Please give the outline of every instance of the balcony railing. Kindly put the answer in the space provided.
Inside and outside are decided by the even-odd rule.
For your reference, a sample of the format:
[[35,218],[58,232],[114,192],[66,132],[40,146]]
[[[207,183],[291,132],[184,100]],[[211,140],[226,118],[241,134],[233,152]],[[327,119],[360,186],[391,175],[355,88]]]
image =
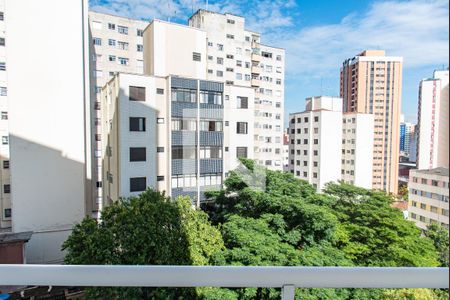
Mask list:
[[154,266],[94,265],[0,265],[0,285],[10,285],[67,286],[80,286],[85,287],[94,286],[149,287],[222,287],[236,288],[243,287],[263,287],[282,288],[282,300],[294,300],[295,288],[449,288],[449,268],[359,267],[252,267],[228,266]]

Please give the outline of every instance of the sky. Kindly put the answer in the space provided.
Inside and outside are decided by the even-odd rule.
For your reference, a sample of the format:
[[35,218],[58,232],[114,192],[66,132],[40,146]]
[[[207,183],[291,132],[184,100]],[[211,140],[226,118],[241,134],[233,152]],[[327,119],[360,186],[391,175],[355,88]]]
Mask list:
[[324,95],[339,96],[339,72],[343,61],[354,56],[366,49],[384,49],[388,56],[403,56],[403,74],[402,111],[407,121],[415,123],[417,119],[418,88],[421,79],[431,77],[435,69],[447,68],[449,64],[449,0],[400,0],[380,1],[358,0],[296,0],[237,0],[231,1],[203,0],[89,0],[91,10],[151,21],[154,18],[185,24],[192,13],[201,8],[223,13],[233,13],[246,18],[246,28],[260,32],[262,43],[286,49],[285,108],[285,118],[290,113],[304,110],[305,97]]

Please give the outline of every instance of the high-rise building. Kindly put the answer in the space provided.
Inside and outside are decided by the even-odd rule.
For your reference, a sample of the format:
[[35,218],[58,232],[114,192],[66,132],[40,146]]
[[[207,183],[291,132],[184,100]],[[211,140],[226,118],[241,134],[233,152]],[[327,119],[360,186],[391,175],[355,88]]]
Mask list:
[[[254,111],[254,131],[253,135],[254,143],[254,149],[248,149],[253,153],[256,161],[270,169],[282,170],[283,154],[283,124],[284,102],[284,66],[285,50],[261,44],[261,34],[245,29],[245,18],[236,15],[216,13],[200,9],[189,20],[190,26],[206,31],[207,37],[207,80],[223,81],[226,85],[238,85],[255,88]],[[224,95],[227,95],[226,86]]]
[[[90,191],[90,127],[89,118],[90,90],[88,54],[88,42],[87,0],[71,0],[67,1],[51,0],[44,1],[22,0],[6,0],[4,11],[6,26],[6,46],[7,68],[10,163],[10,185],[7,190],[11,197],[12,207],[11,218],[12,232],[32,231],[33,235],[27,245],[26,258],[28,263],[55,263],[62,262],[63,256],[61,246],[75,225],[91,210]],[[8,142],[8,136],[3,141]]]
[[321,96],[306,99],[306,111],[298,113],[290,114],[289,141],[289,170],[297,177],[308,181],[319,190],[323,189],[326,183],[339,181],[339,180],[365,188],[371,188],[372,169],[373,133],[369,129],[373,127],[373,118],[372,114],[352,113],[342,114],[342,98]]
[[343,112],[350,112],[369,113],[374,115],[374,130],[373,165],[372,187],[396,194],[398,189],[399,136],[402,83],[402,58],[385,56],[385,50],[367,50],[352,58],[345,60],[341,69],[340,92],[343,102]]
[[420,82],[419,91],[418,114],[417,165],[418,169],[433,169],[439,167],[448,168],[449,164],[449,71],[447,70],[434,71],[433,78],[424,79]]
[[[400,128],[400,156],[406,158],[408,161],[412,153],[413,148],[412,150],[411,146],[414,142],[413,141],[415,137],[415,124],[409,123],[410,122],[405,122],[403,116],[401,117]],[[413,155],[414,159],[415,155]]]
[[93,129],[91,134],[92,146],[92,170],[93,176],[92,183],[93,215],[95,216],[98,211],[98,205],[102,203],[102,185],[103,187],[101,165],[102,147],[100,121],[100,101],[99,97],[101,89],[117,72],[125,72],[137,74],[143,74],[143,33],[149,22],[90,11],[89,14],[89,31],[91,38],[90,47],[92,70],[92,79],[91,83],[94,87],[97,97],[97,101],[92,103],[91,108],[92,117],[91,121],[91,125]]
[[149,186],[165,192],[171,196],[189,195],[198,205],[206,199],[204,191],[220,187],[227,171],[235,168],[238,164],[238,158],[243,157],[253,158],[253,116],[255,92],[253,88],[229,84],[219,81],[206,80],[206,33],[196,28],[155,20],[144,31],[144,75],[119,73],[102,89],[102,100],[103,185],[104,205],[121,197],[133,196]]
[[409,203],[408,208],[409,218],[416,223],[417,226],[426,230],[426,226],[432,223],[438,223],[447,228],[449,227],[449,169],[440,167],[435,169],[425,170],[410,170],[409,191]]

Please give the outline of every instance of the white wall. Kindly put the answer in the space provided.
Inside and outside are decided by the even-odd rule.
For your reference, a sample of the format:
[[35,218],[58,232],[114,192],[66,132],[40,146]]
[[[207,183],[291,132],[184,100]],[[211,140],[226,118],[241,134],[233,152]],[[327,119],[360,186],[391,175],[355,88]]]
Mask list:
[[85,214],[86,163],[85,120],[84,116],[89,94],[85,87],[88,77],[84,53],[87,47],[86,16],[87,0],[70,0],[66,1],[50,0],[43,1],[23,0],[6,0],[7,47],[10,125],[12,212],[13,218],[12,228],[14,232],[31,230],[35,232],[28,245],[27,258],[28,263],[42,263],[59,261],[62,257],[60,247],[66,236],[67,230],[80,221]]

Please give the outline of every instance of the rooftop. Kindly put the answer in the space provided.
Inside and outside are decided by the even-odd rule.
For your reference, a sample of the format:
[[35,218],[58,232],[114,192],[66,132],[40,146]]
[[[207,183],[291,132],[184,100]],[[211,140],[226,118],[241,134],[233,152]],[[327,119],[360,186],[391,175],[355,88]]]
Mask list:
[[0,233],[0,244],[5,243],[10,243],[23,241],[24,242],[28,242],[30,239],[33,233],[32,231],[26,231],[28,232],[10,233]]
[[449,176],[449,169],[441,167],[439,167],[434,169],[414,170],[417,173],[433,175]]

